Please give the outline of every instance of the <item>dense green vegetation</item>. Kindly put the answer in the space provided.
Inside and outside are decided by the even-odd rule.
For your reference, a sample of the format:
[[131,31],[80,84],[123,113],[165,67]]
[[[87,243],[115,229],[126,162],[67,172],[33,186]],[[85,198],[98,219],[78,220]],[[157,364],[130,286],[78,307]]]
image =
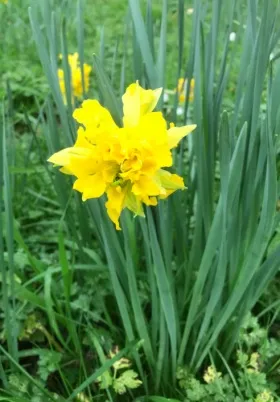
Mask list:
[[[80,401],[148,401],[161,402],[196,401],[255,402],[280,400],[279,279],[280,246],[279,241],[279,88],[280,81],[279,54],[279,9],[276,1],[206,0],[185,1],[181,0],[127,1],[8,0],[7,4],[0,2],[1,37],[0,72],[1,117],[0,144],[0,298],[0,401],[21,402]],[[134,217],[127,210],[121,215],[122,232],[117,232],[107,216],[103,198],[82,203],[79,193],[72,191],[73,180],[46,162],[51,154],[73,144],[77,134],[72,112],[82,101],[69,96],[65,105],[57,81],[57,68],[63,68],[67,78],[67,66],[58,56],[75,52],[93,67],[87,98],[98,99],[109,109],[116,121],[122,114],[121,96],[129,84],[137,80],[147,88],[163,87],[168,97],[162,98],[159,105],[168,121],[180,125],[195,123],[197,128],[174,153],[174,170],[183,176],[188,189],[174,194],[156,207],[146,207],[146,218]],[[176,89],[179,77],[195,80],[194,93],[187,89],[182,103]],[[66,87],[72,87],[68,77]]]

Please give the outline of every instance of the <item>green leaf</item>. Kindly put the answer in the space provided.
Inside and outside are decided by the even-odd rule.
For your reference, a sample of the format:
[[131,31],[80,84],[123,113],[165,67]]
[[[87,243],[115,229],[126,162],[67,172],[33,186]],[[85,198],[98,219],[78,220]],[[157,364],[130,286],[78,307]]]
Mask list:
[[111,359],[106,361],[103,365],[87,378],[81,385],[77,387],[67,399],[66,401],[69,402],[73,400],[76,396],[92,383],[95,381],[106,372],[107,372],[109,368],[113,366],[113,364],[119,360],[119,359],[127,354],[128,350],[132,349],[136,346],[136,342],[132,342],[129,346],[118,353]]
[[121,103],[116,97],[112,86],[109,79],[106,74],[104,70],[98,57],[95,54],[93,57],[95,70],[98,80],[98,85],[103,98],[105,106],[109,109],[115,121],[118,126],[122,126],[122,122]]
[[139,376],[138,375],[135,371],[131,370],[126,370],[126,371],[122,373],[119,377],[115,379],[113,383],[113,387],[116,393],[121,394],[123,394],[127,392],[127,390],[132,389],[138,388],[143,383],[137,377]]
[[97,378],[97,381],[99,384],[100,389],[106,389],[110,387],[113,383],[113,379],[111,375],[107,370],[106,372],[101,375],[101,376]]
[[41,349],[40,352],[38,364],[38,373],[40,377],[43,381],[46,381],[49,375],[54,372],[58,370],[58,366],[61,361],[62,356],[61,353],[56,352],[56,351],[45,349]]
[[147,32],[141,13],[140,5],[138,0],[129,0],[130,9],[137,39],[146,68],[147,75],[149,79],[149,83],[152,88],[156,88],[158,84],[157,73],[154,63],[153,57],[149,41]]

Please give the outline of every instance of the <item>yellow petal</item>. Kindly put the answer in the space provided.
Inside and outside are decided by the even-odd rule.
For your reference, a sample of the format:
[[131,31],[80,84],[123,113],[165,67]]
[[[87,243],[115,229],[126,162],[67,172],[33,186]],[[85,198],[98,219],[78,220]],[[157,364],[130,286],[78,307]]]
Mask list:
[[72,71],[72,91],[75,97],[79,98],[81,97],[83,93],[82,82],[82,77],[80,68],[76,68],[78,69]]
[[84,75],[87,76],[89,75],[92,70],[92,68],[89,64],[85,63],[84,64],[83,66],[84,70]]
[[76,147],[81,148],[88,148],[92,150],[96,149],[94,147],[94,145],[89,141],[91,140],[87,138],[86,133],[83,127],[79,127],[77,131],[77,139],[74,145],[75,149]]
[[[169,148],[168,141],[168,137],[166,121],[163,117],[161,112],[152,112],[140,117],[139,124],[132,130],[135,130],[135,136],[139,137],[141,142],[147,151],[149,151],[150,155],[154,161],[157,168],[162,167],[168,167],[172,165],[172,155]],[[143,160],[143,166],[144,164],[144,159]]]
[[155,90],[150,90],[143,89],[137,82],[132,84],[127,88],[125,93],[122,98],[123,104],[123,112],[124,116],[123,121],[125,127],[132,127],[138,124],[140,117],[148,113],[152,112],[156,105],[161,95],[162,87]]
[[153,175],[154,173],[157,169],[157,164],[155,160],[151,158],[146,158],[143,162],[143,163],[141,171],[144,174],[149,175]]
[[59,171],[65,174],[72,175],[74,174],[73,171],[72,171],[70,166],[64,166],[60,168]]
[[72,157],[79,158],[83,159],[83,158],[87,157],[92,154],[91,150],[85,148],[77,147],[70,147],[62,150],[52,155],[48,160],[50,162],[56,165],[65,166],[70,165],[72,161]]
[[104,181],[101,173],[96,173],[96,174],[81,178],[79,178],[74,182],[73,189],[77,190],[83,194],[82,197],[83,201],[86,201],[88,199],[101,197],[105,191],[106,187],[106,185],[105,181]]
[[116,129],[117,127],[111,115],[107,109],[102,106],[97,100],[88,99],[88,100],[83,101],[82,106],[78,108],[73,112],[73,116],[76,121],[81,124],[87,129],[92,131],[101,132],[110,132]]
[[100,171],[102,172],[103,178],[105,182],[109,183],[113,182],[118,172],[119,168],[119,167],[116,163],[112,162],[105,162],[101,168],[100,166]]
[[95,154],[92,150],[88,148],[77,147],[73,147],[64,149],[54,154],[50,157],[48,161],[57,165],[64,166],[60,171],[66,174],[71,174],[75,176],[80,178],[89,176],[96,173],[100,166],[100,162]]
[[186,125],[188,126],[178,127],[173,127],[168,130],[168,140],[169,148],[171,149],[177,146],[178,144],[181,140],[183,138],[190,133],[196,128],[196,125]]
[[156,206],[158,203],[158,201],[156,197],[149,197],[145,196],[147,197],[143,197],[142,201],[148,206]]
[[140,179],[135,182],[132,187],[132,192],[137,196],[143,197],[146,196],[156,196],[165,193],[164,189],[160,186],[160,182],[155,178],[151,178],[147,176],[141,176]]
[[78,64],[79,56],[77,52],[76,52],[72,54],[69,54],[68,57],[68,63],[71,70],[73,70],[78,68]]
[[58,152],[53,154],[49,159],[48,157],[48,162],[50,162],[56,165],[58,165],[63,166],[68,165],[71,163],[70,160],[70,151],[72,150],[72,146],[71,148],[66,148]]
[[107,209],[107,212],[110,218],[114,223],[116,227],[117,230],[121,230],[119,223],[119,218],[124,205],[127,189],[119,186],[115,187],[112,186],[108,187],[107,192],[108,200],[105,205]]
[[140,117],[138,124],[133,130],[135,130],[140,138],[146,140],[153,145],[156,144],[160,144],[167,143],[167,132],[166,134],[167,126],[166,121],[163,116],[161,112],[150,112]]

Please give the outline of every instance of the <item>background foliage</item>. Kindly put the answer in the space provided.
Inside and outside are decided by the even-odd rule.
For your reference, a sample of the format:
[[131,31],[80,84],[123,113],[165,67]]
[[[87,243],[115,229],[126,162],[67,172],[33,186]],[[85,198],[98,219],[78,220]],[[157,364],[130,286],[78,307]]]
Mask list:
[[[278,9],[274,1],[209,1],[195,0],[193,4],[182,1],[103,2],[41,1],[18,1],[1,5],[0,13],[7,26],[2,28],[3,48],[1,63],[3,109],[1,135],[0,198],[3,207],[0,221],[1,311],[1,355],[0,372],[4,401],[99,400],[148,400],[161,402],[173,397],[178,400],[241,401],[265,400],[261,393],[268,392],[270,400],[279,394],[279,344],[276,340],[279,329],[278,270],[280,254],[279,241],[278,183],[279,121]],[[188,190],[146,211],[146,220],[123,214],[122,233],[118,235],[104,212],[104,200],[82,203],[78,194],[72,193],[70,180],[48,166],[45,159],[52,153],[74,142],[76,128],[70,115],[80,100],[64,105],[57,80],[58,55],[78,51],[81,61],[91,62],[93,53],[94,72],[89,97],[99,98],[110,110],[117,122],[121,117],[121,96],[127,84],[137,79],[149,88],[162,87],[173,92],[166,104],[160,103],[168,120],[179,123],[194,122],[199,126],[175,155],[177,168],[185,178]],[[178,99],[175,88],[179,77],[195,78],[194,102],[190,102],[187,90],[183,115],[177,115]],[[209,366],[217,368],[211,382],[204,381],[203,375]],[[132,363],[116,371],[116,362],[125,357]],[[231,42],[228,35],[236,31],[236,40]],[[135,388],[138,377],[143,385]],[[117,344],[121,351],[112,354]]]

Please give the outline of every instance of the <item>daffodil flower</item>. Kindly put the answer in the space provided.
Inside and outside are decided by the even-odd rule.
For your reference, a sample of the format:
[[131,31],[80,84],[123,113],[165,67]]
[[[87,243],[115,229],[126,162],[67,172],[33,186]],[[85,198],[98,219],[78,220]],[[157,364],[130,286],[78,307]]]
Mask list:
[[181,139],[194,130],[196,126],[192,125],[177,127],[172,126],[168,129],[167,124],[161,112],[153,112],[161,94],[162,89],[150,90],[144,90],[137,81],[129,86],[122,98],[123,104],[123,127],[118,127],[115,123],[108,110],[102,106],[97,100],[85,100],[80,107],[74,111],[73,117],[81,125],[78,130],[75,144],[54,154],[49,158],[49,162],[62,167],[61,172],[77,177],[72,188],[82,193],[82,200],[101,197],[105,192],[107,196],[106,206],[109,217],[116,224],[116,229],[120,230],[119,220],[122,209],[127,208],[137,215],[144,216],[143,205],[157,205],[159,199],[164,199],[177,190],[185,188],[183,178],[162,168],[170,168],[173,163],[171,150],[177,146]]
[[[79,59],[78,52],[68,55],[68,62],[71,75],[71,82],[72,92],[73,96],[79,98],[83,95],[82,74]],[[63,97],[64,102],[66,103],[66,88],[64,72],[62,69],[58,69],[58,76],[60,89]],[[85,92],[88,92],[89,86],[89,76],[92,69],[90,65],[84,63],[83,66]],[[59,56],[62,58],[62,55]]]

